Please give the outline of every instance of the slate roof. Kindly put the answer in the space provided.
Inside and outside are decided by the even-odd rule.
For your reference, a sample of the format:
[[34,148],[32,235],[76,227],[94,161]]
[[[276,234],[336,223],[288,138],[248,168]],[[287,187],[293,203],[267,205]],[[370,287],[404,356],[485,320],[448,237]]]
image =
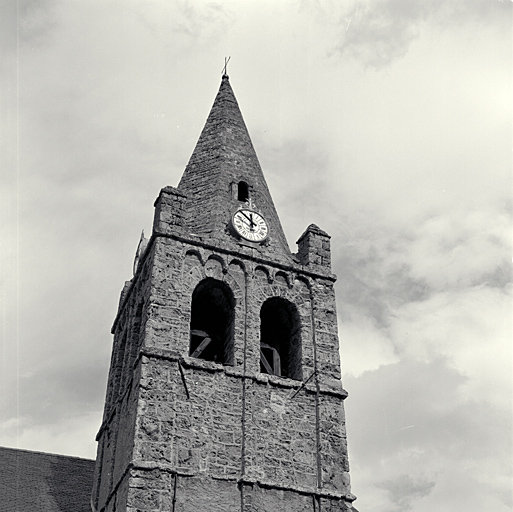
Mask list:
[[95,461],[74,457],[0,447],[0,512],[91,512],[90,499]]

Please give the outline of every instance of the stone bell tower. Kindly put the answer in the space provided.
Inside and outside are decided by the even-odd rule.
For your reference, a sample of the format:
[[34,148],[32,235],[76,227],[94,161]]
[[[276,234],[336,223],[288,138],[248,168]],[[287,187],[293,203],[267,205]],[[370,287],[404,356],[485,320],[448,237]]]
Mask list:
[[124,287],[113,328],[114,340],[103,421],[97,436],[98,448],[92,502],[94,511],[257,512],[347,511],[352,510],[343,401],[348,396],[341,383],[333,273],[330,266],[330,237],[312,223],[299,239],[297,255],[290,251],[255,152],[228,78],[225,74],[209,116],[178,187],[164,187],[155,202],[154,230],[148,241],[142,236],[134,266],[134,276]]

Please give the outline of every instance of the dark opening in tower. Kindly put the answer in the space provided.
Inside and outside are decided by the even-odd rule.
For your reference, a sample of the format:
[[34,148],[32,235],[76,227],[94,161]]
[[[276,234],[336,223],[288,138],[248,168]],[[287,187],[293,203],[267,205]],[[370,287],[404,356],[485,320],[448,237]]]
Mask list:
[[238,201],[242,201],[243,202],[248,201],[249,197],[249,188],[247,183],[243,181],[238,182],[237,193],[237,197]]
[[265,301],[260,311],[261,325],[260,366],[261,372],[285,377],[302,381],[302,369],[301,360],[302,356],[300,332],[300,319],[295,305],[288,300],[278,297],[274,297]]
[[190,344],[189,355],[195,357],[228,365],[233,365],[234,354],[233,341],[235,300],[231,289],[224,283],[212,278],[206,278],[198,284],[192,295],[190,334]]

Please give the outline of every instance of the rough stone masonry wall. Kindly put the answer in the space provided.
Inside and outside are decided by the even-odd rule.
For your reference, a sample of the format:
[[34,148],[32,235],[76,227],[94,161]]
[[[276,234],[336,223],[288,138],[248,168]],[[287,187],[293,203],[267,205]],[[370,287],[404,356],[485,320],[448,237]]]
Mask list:
[[[168,237],[158,237],[152,249],[152,282],[145,331],[133,461],[139,476],[129,479],[128,510],[162,510],[175,499],[176,510],[241,510],[241,493],[243,511],[282,510],[313,510],[314,500],[334,503],[332,510],[346,510],[349,495],[342,400],[345,396],[339,381],[340,374],[332,283],[323,279],[307,279],[299,273],[243,258],[238,258]],[[231,367],[188,357],[191,294],[199,282],[207,276],[227,283],[235,295],[235,365]],[[303,381],[313,376],[306,385],[299,381],[261,374],[259,368],[259,310],[268,297],[284,297],[297,306],[301,321]],[[313,324],[319,332],[318,362],[315,358]],[[142,490],[148,484],[154,491],[145,494]],[[320,375],[318,380],[314,374],[316,367]]]
[[[180,372],[180,359],[164,351],[160,356],[142,357],[142,374],[135,442],[134,459],[158,464],[182,472],[194,474],[205,473],[219,478],[238,475],[240,468],[240,457],[242,436],[240,419],[242,415],[240,379],[223,372],[183,367]],[[182,371],[185,382],[181,378]]]
[[[346,510],[354,496],[350,495],[343,404],[346,394],[341,385],[333,278],[329,268],[329,237],[317,228],[309,227],[300,244],[299,263],[292,265],[266,260],[258,250],[244,247],[238,252],[214,247],[199,240],[189,239],[182,229],[180,216],[169,213],[171,207],[179,211],[185,197],[173,192],[171,204],[157,201],[155,231],[139,271],[124,296],[114,328],[115,337],[106,418],[99,434],[98,508],[107,512],[116,510],[145,511],[187,511],[214,510],[251,512],[271,510]],[[192,292],[207,277],[222,281],[232,290],[235,299],[234,366],[227,366],[188,357]],[[280,297],[295,305],[300,319],[302,381],[260,374],[260,311],[264,302],[271,297]]]
[[136,278],[126,284],[121,296],[118,314],[113,327],[113,348],[109,373],[103,421],[97,436],[98,446],[92,497],[93,502],[98,510],[107,507],[107,511],[116,501],[116,497],[120,492],[115,490],[122,480],[132,457],[133,442],[138,398],[139,381],[138,366],[137,362],[144,337],[144,328],[146,320],[145,310],[150,290],[150,262],[147,258]]

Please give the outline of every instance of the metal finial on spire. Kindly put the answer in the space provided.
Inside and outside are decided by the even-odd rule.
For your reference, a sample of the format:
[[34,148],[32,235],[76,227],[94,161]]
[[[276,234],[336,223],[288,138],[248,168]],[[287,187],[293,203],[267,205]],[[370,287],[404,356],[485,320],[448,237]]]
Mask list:
[[227,71],[227,66],[229,61],[231,57],[230,56],[226,58],[225,59],[225,64],[223,70],[223,75],[221,76],[228,78]]

